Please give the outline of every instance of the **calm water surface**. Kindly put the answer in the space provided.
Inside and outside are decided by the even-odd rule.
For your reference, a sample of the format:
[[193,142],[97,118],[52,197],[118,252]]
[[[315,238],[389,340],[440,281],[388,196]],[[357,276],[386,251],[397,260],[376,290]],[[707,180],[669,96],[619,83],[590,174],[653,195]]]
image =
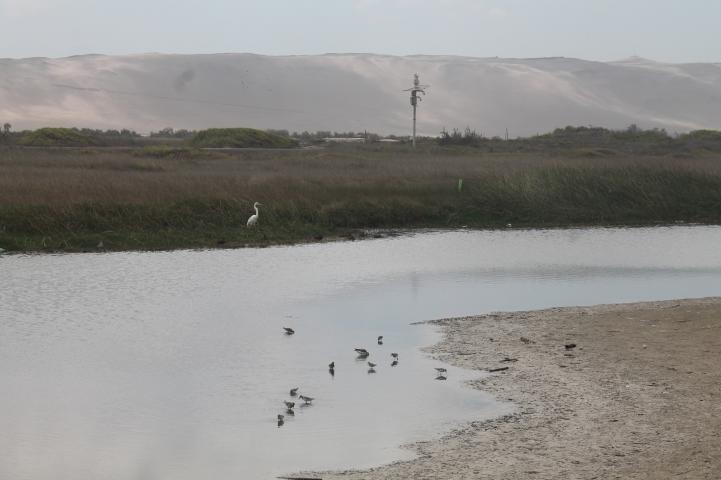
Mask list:
[[[492,311],[643,300],[721,295],[721,227],[675,227],[667,228],[425,233],[391,239],[262,249],[136,253],[0,256],[0,478],[41,480],[267,478],[297,470],[371,466],[411,455],[400,444],[437,435],[465,421],[487,418],[513,409],[463,385],[463,380],[479,375],[449,367],[449,381],[435,381],[433,367],[440,365],[418,351],[439,338],[432,327],[410,326],[409,322]],[[313,406],[301,409],[279,429],[274,421],[290,386],[317,398]],[[353,347],[367,347],[378,366],[374,375],[354,356]],[[400,353],[400,365],[390,368],[391,351]],[[297,329],[293,337],[282,335],[283,325]],[[329,376],[326,364],[336,361],[336,375]],[[385,345],[375,345],[376,335],[385,335]]]

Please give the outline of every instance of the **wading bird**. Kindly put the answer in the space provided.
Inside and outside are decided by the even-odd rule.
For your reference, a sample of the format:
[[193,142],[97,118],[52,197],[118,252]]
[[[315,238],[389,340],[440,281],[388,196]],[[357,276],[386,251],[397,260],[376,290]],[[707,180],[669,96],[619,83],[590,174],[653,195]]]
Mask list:
[[295,402],[284,401],[285,405],[286,405],[287,409],[291,409],[294,408],[295,404]]
[[310,397],[302,395],[300,395],[299,398],[304,401],[306,405],[311,404],[311,403],[314,399],[314,397]]
[[328,368],[331,370],[333,370],[335,366],[334,364],[334,361],[332,362],[328,365]]
[[297,395],[297,390],[298,392],[299,387],[291,388],[289,393],[291,397],[293,397]]
[[356,351],[359,357],[365,357],[369,356],[369,353],[366,349],[362,348],[355,348],[354,350]]
[[391,352],[391,356],[395,359],[398,360],[398,353],[394,353],[396,352],[392,353]]
[[382,345],[383,343],[383,336],[379,336],[378,335],[377,340],[378,345]]
[[255,202],[254,205],[255,214],[249,217],[247,221],[247,227],[252,227],[256,225],[257,224],[259,215],[258,206],[262,206],[262,204],[258,202]]

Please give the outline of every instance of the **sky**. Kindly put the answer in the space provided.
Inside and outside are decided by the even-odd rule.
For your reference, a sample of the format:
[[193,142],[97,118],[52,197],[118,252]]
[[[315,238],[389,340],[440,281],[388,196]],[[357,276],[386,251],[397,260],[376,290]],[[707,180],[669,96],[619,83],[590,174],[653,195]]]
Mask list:
[[283,55],[359,52],[397,55],[418,54],[460,55],[482,57],[537,57],[562,56],[604,61],[637,56],[668,62],[721,62],[721,1],[710,0],[258,0],[0,0],[0,58],[59,57],[82,54],[187,53],[251,52],[260,54]]

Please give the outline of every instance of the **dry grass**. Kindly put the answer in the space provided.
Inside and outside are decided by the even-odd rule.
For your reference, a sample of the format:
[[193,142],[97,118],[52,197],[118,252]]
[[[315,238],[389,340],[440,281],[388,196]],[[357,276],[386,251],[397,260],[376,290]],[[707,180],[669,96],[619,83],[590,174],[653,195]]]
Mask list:
[[[666,222],[677,220],[721,221],[721,155],[703,155],[691,157],[611,155],[591,158],[573,151],[550,154],[492,154],[432,147],[413,152],[404,146],[339,146],[321,149],[233,151],[180,151],[163,159],[132,149],[54,149],[14,148],[0,150],[0,247],[18,249],[52,248],[71,249],[93,245],[100,232],[115,231],[117,248],[207,245],[227,236],[243,241],[284,240],[311,235],[321,235],[340,228],[473,225],[488,226],[511,222],[532,225],[593,223]],[[267,204],[264,214],[265,231],[262,238],[239,229],[254,200]],[[458,178],[465,180],[462,194],[456,190]],[[136,238],[132,243],[121,241],[129,236]]]
[[0,149],[0,205],[48,205],[57,207],[88,203],[156,205],[190,199],[247,201],[257,198],[267,201],[287,198],[288,192],[314,196],[314,191],[378,187],[419,183],[447,188],[461,178],[465,181],[490,176],[507,176],[538,169],[565,167],[592,169],[642,167],[655,170],[676,170],[716,175],[721,174],[721,155],[690,158],[615,156],[604,158],[588,158],[558,155],[450,153],[432,150],[415,153],[403,148],[366,148],[340,146],[332,148],[307,150],[211,152],[204,158],[195,158],[192,152],[175,158],[156,158],[128,149]]

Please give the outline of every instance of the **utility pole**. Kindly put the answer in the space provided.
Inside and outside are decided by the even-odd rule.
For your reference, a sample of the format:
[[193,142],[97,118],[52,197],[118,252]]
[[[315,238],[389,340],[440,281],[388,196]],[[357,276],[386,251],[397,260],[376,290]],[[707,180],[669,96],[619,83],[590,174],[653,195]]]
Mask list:
[[410,91],[410,102],[412,106],[413,111],[412,126],[412,145],[414,149],[416,145],[416,112],[418,103],[421,99],[418,95],[418,93],[425,95],[425,88],[429,88],[429,85],[421,85],[419,80],[419,76],[416,72],[414,75],[414,86],[411,88],[403,91]]

